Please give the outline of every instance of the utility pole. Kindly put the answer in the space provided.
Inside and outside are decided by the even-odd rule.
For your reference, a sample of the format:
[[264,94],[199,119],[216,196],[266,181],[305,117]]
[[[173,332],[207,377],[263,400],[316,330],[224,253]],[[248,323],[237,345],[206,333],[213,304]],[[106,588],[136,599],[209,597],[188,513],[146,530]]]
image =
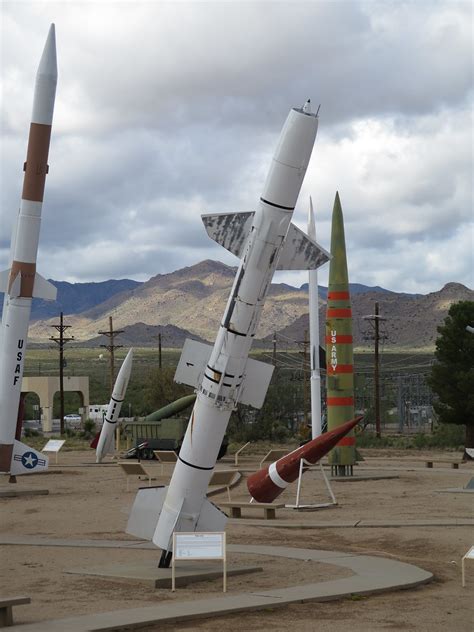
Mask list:
[[114,384],[115,378],[114,357],[115,349],[122,348],[124,345],[117,345],[114,343],[115,339],[115,336],[121,334],[125,330],[113,330],[113,320],[111,315],[109,318],[109,330],[101,331],[98,332],[99,334],[104,335],[109,338],[109,344],[101,344],[100,347],[104,348],[109,351],[110,357],[110,395],[112,395]]
[[160,332],[158,335],[158,364],[160,370],[162,367],[162,335]]
[[59,345],[59,370],[60,404],[60,434],[64,435],[64,356],[64,345],[70,341],[74,340],[74,336],[68,337],[64,337],[64,333],[70,326],[63,324],[63,312],[60,312],[60,324],[50,325],[59,332],[59,336],[55,337],[51,335],[50,339]]
[[[375,301],[375,311],[374,315],[369,315],[362,318],[374,324],[374,334],[372,338],[374,341],[374,400],[376,437],[381,438],[380,402],[380,381],[379,358],[379,344],[381,339],[380,330],[380,320],[387,320],[379,315],[379,303]],[[386,335],[381,338],[385,339]]]
[[277,344],[277,340],[276,331],[273,335],[273,341],[272,339],[273,344],[273,348],[272,359],[273,364],[276,368],[276,356]]

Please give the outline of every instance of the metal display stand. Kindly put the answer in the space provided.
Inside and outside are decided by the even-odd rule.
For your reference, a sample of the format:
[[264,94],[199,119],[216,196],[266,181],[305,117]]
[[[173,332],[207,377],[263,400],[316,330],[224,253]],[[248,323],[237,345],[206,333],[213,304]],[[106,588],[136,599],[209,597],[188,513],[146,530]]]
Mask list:
[[296,499],[295,504],[286,504],[285,507],[300,510],[309,509],[326,508],[332,506],[337,505],[337,501],[331,487],[321,462],[319,462],[319,467],[327,489],[329,495],[331,499],[331,502],[312,504],[303,504],[300,502],[301,494],[302,476],[304,472],[304,466],[310,466],[314,465],[302,458],[300,461],[299,474],[298,478]]

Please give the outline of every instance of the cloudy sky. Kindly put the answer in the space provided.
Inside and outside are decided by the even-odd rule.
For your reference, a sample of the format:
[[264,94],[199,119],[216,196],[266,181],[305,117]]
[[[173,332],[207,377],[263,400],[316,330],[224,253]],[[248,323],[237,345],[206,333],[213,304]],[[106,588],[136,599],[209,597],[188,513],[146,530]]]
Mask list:
[[[114,2],[102,1],[22,2],[1,2],[1,177],[0,266],[7,268],[10,236],[20,197],[35,74],[50,22],[56,23],[59,76],[38,260],[40,274],[57,280],[94,281],[125,277],[142,280],[211,258],[235,265],[237,259],[209,240],[200,221],[200,213],[255,210],[278,134],[291,106],[301,106],[308,97],[321,106],[319,132],[293,220],[305,229],[309,195],[313,197],[317,215],[318,242],[329,249],[331,212],[335,191],[339,190],[344,211],[350,280],[399,291],[428,293],[453,280],[473,288],[473,21],[471,1],[400,1],[226,2]],[[306,281],[306,273],[280,273],[276,279],[298,285]],[[320,283],[327,284],[327,266],[320,271]]]

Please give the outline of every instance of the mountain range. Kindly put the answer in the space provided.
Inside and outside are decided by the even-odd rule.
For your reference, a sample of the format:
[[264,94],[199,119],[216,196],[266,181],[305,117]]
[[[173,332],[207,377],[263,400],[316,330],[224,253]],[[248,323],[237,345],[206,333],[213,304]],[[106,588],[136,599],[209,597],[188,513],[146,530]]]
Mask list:
[[[29,334],[31,341],[38,343],[46,342],[51,333],[51,324],[57,320],[60,311],[64,311],[66,324],[71,325],[70,332],[80,344],[90,346],[101,344],[98,332],[109,328],[109,317],[113,316],[113,328],[125,330],[117,340],[121,345],[156,346],[158,332],[162,335],[163,347],[180,347],[186,337],[213,342],[237,269],[215,261],[208,260],[167,274],[159,274],[142,283],[125,279],[98,283],[74,284],[52,281],[58,288],[58,301],[52,304],[34,300]],[[449,283],[440,290],[426,295],[397,293],[382,288],[354,284],[350,286],[353,311],[354,337],[356,346],[367,346],[371,337],[370,322],[366,317],[374,313],[374,303],[379,302],[380,314],[384,319],[381,329],[386,347],[412,349],[433,348],[437,333],[436,328],[444,319],[451,304],[460,300],[474,300],[474,291],[458,283]],[[269,344],[276,331],[282,339],[303,341],[308,326],[308,298],[307,283],[299,288],[280,283],[271,285],[265,305],[256,338],[264,345]],[[324,328],[327,288],[319,287],[321,336]]]

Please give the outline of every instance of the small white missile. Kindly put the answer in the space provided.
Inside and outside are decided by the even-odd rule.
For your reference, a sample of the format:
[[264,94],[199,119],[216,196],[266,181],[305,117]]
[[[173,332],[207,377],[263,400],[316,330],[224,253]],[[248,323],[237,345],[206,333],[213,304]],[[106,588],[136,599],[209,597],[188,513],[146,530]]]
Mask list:
[[[318,269],[309,269],[309,284],[308,288],[309,296],[309,319],[310,341],[310,353],[311,375],[310,381],[311,391],[311,410],[312,432],[312,439],[314,439],[322,434],[321,401],[321,385],[319,355],[319,304],[318,281]],[[313,206],[311,196],[308,218],[308,235],[311,239],[316,240],[316,233]]]
[[113,449],[114,433],[122,405],[128,385],[132,367],[133,355],[133,349],[130,349],[122,364],[115,382],[111,398],[107,410],[101,430],[96,450],[96,462],[100,463],[105,455],[113,453]]
[[[241,260],[214,346],[204,345],[187,339],[174,380],[197,387],[197,397],[169,487],[151,490],[151,494],[137,494],[126,531],[150,539],[163,550],[160,566],[168,566],[171,558],[172,534],[176,531],[221,531],[227,517],[205,498],[208,486],[231,413],[239,402],[261,408],[274,367],[248,357],[274,271],[278,269],[306,269],[320,266],[328,260],[328,254],[290,222],[315,141],[318,119],[311,111],[309,101],[301,108],[292,109],[283,128],[256,213],[205,215],[203,219],[208,234],[219,243],[238,256]],[[153,502],[156,512],[150,509]]]
[[16,225],[13,232],[9,270],[0,273],[0,291],[5,292],[0,351],[0,471],[16,474],[36,472],[47,467],[48,461],[47,457],[15,440],[15,434],[23,374],[32,299],[37,297],[53,301],[56,297],[56,288],[36,272],[36,265],[45,182],[48,171],[48,160],[57,78],[55,28],[53,23],[50,28],[36,76],[32,116],[29,134],[22,198]]

